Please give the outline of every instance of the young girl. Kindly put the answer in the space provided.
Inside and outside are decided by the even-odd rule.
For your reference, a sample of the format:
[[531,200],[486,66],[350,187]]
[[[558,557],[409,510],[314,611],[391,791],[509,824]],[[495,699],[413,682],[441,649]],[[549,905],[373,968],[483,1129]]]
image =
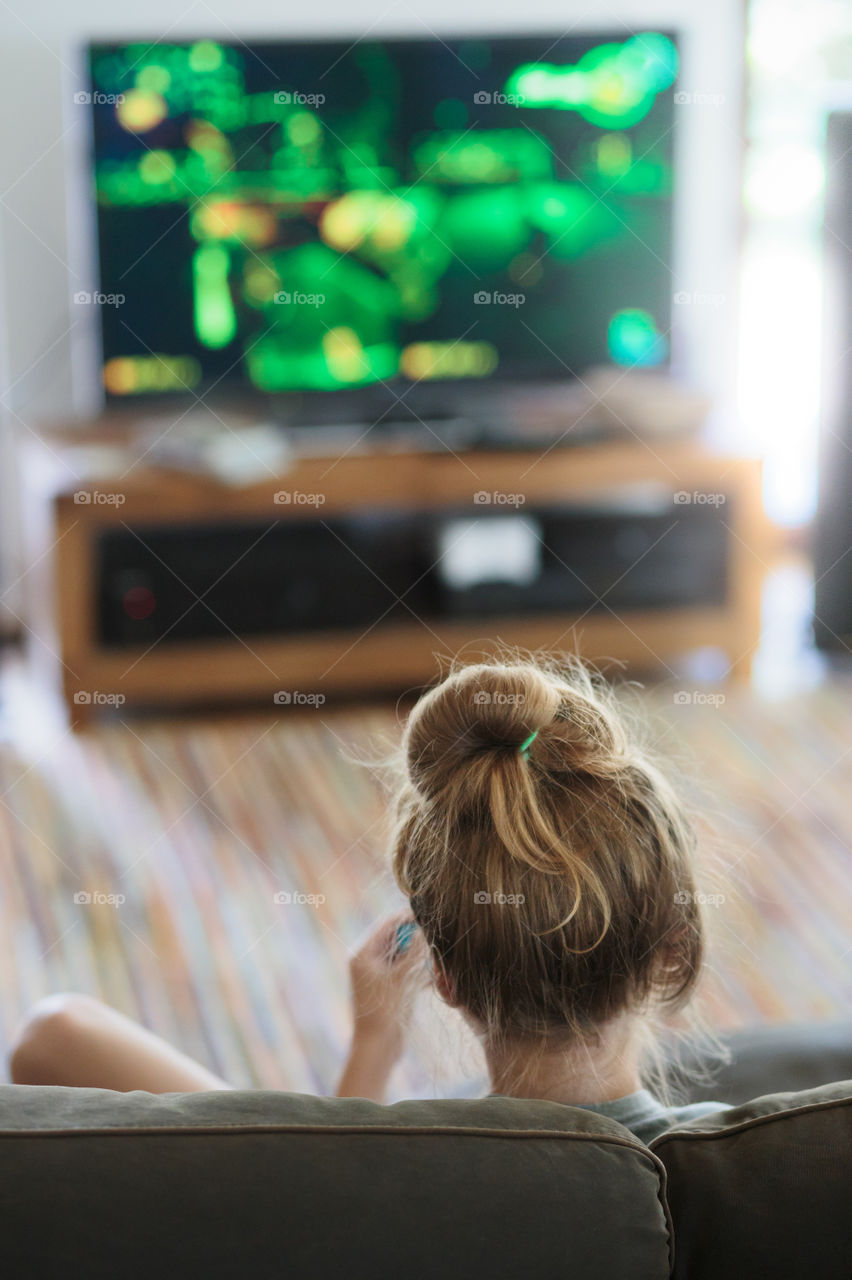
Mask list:
[[[351,962],[355,1033],[338,1094],[383,1099],[387,1081],[404,1048],[405,1011],[412,983],[428,972],[442,998],[461,1013],[482,1043],[494,1095],[544,1099],[587,1108],[616,1119],[646,1143],[675,1123],[722,1109],[716,1102],[668,1109],[643,1085],[661,1015],[686,1005],[700,973],[704,941],[693,870],[694,833],[669,783],[632,739],[612,692],[577,660],[557,665],[502,661],[461,667],[417,702],[404,733],[394,806],[393,869],[412,912],[381,924]],[[170,1092],[229,1088],[226,1083],[118,1013],[87,997],[63,995],[42,1001],[24,1024],[11,1058],[14,1081]]]

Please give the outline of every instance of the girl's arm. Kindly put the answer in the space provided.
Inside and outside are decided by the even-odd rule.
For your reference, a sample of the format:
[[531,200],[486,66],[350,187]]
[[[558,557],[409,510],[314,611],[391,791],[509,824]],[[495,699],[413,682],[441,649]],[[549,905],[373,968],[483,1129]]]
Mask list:
[[337,1097],[361,1097],[383,1102],[388,1080],[401,1053],[389,1038],[360,1034],[356,1032],[353,1036],[351,1048],[336,1091]]
[[388,1080],[404,1049],[406,1016],[412,991],[423,985],[428,972],[426,943],[419,931],[412,933],[404,927],[412,923],[409,915],[401,915],[382,922],[352,958],[350,968],[354,1023],[350,1050],[337,1090],[338,1097],[365,1097],[378,1102],[383,1101]]

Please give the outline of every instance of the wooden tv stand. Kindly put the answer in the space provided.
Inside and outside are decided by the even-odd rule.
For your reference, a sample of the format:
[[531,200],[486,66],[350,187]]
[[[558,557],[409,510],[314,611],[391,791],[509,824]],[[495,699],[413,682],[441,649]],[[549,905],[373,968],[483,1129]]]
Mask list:
[[[353,452],[337,457],[296,456],[281,476],[235,489],[205,475],[154,467],[137,451],[132,467],[110,467],[90,451],[97,445],[133,448],[128,426],[100,419],[80,427],[53,431],[23,443],[22,457],[30,645],[34,661],[60,684],[72,722],[78,726],[115,700],[125,709],[273,700],[276,690],[296,689],[328,694],[412,689],[435,678],[437,657],[486,651],[496,642],[531,649],[572,649],[595,660],[620,659],[633,671],[665,668],[677,656],[695,647],[717,646],[729,655],[731,674],[746,676],[759,638],[760,583],[768,546],[758,460],[715,455],[694,441],[623,441],[554,448],[544,456],[540,451],[412,452]],[[723,493],[731,499],[718,513],[729,525],[728,597],[722,606],[614,612],[604,606],[589,613],[460,620],[411,619],[345,631],[154,644],[136,649],[106,647],[99,641],[96,590],[96,546],[101,531],[123,524],[133,529],[247,520],[300,520],[317,512],[300,504],[273,505],[274,489],[323,495],[321,518],[362,510],[476,510],[472,496],[478,491],[524,493],[525,505],[567,503],[653,481],[673,492]],[[81,492],[99,495],[92,501],[74,500]]]

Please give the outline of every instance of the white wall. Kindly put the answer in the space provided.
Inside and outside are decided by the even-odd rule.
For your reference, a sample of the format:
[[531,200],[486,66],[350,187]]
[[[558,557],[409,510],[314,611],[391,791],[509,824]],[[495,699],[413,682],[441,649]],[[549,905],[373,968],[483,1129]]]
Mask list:
[[147,0],[146,5],[119,7],[114,0],[11,0],[0,8],[0,120],[5,134],[0,154],[0,246],[6,264],[0,280],[0,338],[5,331],[9,366],[0,429],[25,431],[40,420],[65,415],[72,405],[72,360],[86,360],[85,345],[74,344],[84,321],[72,314],[71,293],[85,286],[85,265],[79,257],[79,212],[67,220],[68,147],[75,131],[74,89],[78,50],[88,38],[204,36],[286,38],[287,33],[349,35],[531,30],[555,33],[607,28],[618,21],[632,29],[675,28],[685,33],[681,88],[718,101],[678,107],[680,202],[673,292],[725,296],[725,305],[676,307],[675,357],[682,368],[717,394],[729,388],[735,337],[734,312],[741,118],[742,0],[614,0],[606,5],[580,0],[531,0],[507,10],[496,9],[492,0],[468,0],[463,9],[456,0],[362,0],[359,5],[332,0],[320,4],[274,5],[257,0],[188,0]]

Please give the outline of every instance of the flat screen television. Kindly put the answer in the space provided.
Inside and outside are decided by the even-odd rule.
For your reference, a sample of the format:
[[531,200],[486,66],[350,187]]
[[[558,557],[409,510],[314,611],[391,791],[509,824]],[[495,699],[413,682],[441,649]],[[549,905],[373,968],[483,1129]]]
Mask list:
[[107,400],[139,403],[145,397],[225,393],[300,402],[385,388],[464,388],[572,379],[594,364],[667,365],[672,297],[672,192],[678,49],[672,32],[336,41],[99,43],[88,48],[102,383]]

